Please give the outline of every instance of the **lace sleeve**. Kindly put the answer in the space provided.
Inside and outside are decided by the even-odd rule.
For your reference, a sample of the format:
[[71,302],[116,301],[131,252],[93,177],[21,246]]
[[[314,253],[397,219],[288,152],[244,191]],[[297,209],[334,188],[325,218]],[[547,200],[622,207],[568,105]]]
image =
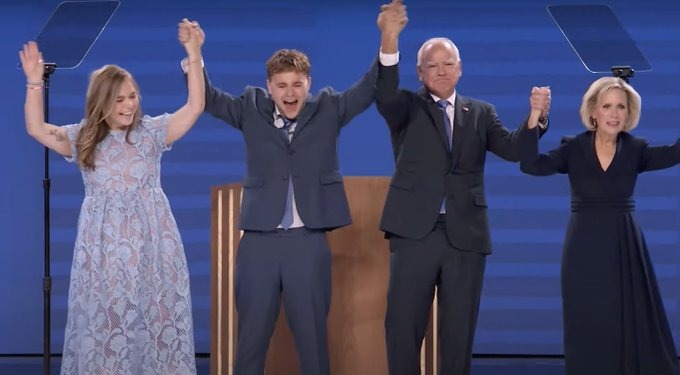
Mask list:
[[171,115],[167,113],[157,116],[153,117],[145,115],[142,119],[141,127],[150,132],[154,140],[160,148],[161,150],[166,151],[170,150],[172,148],[172,144],[166,144],[168,122]]
[[72,163],[77,161],[78,154],[77,156],[76,142],[78,135],[84,124],[86,120],[83,120],[79,123],[68,125],[63,126],[62,128],[65,132],[70,145],[71,152],[71,156],[65,156],[66,161]]

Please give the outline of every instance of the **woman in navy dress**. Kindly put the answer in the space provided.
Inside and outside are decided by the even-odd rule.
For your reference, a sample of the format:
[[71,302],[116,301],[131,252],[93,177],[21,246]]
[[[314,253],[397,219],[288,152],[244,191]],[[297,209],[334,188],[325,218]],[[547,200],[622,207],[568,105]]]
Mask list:
[[604,77],[594,81],[584,96],[580,111],[581,119],[587,130],[572,138],[564,139],[560,146],[545,154],[538,154],[537,110],[533,113],[529,123],[530,132],[520,139],[522,171],[530,175],[544,176],[559,173],[568,174],[571,191],[571,215],[563,248],[561,275],[566,371],[568,375],[657,375],[678,374],[676,351],[643,234],[635,219],[633,194],[638,175],[642,172],[668,168],[680,163],[680,140],[669,146],[650,146],[645,140],[629,134],[637,125],[640,117],[641,101],[639,94],[623,79],[612,77]]

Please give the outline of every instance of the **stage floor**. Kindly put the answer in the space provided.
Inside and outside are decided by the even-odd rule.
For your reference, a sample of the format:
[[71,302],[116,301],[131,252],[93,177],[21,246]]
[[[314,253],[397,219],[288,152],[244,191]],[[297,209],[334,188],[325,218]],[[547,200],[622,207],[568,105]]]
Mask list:
[[[559,358],[555,359],[551,358],[474,358],[471,375],[564,375],[564,360]],[[42,357],[0,357],[0,375],[39,375],[43,374],[43,368]],[[209,375],[209,358],[202,357],[197,359],[197,365],[198,375]],[[51,375],[59,375],[59,357],[55,357],[51,359]],[[332,374],[335,375],[344,375],[342,374]]]

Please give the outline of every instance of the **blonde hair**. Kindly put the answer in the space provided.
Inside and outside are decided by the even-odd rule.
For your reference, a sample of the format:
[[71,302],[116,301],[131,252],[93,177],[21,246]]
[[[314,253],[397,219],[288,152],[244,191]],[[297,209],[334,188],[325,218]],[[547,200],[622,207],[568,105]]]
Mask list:
[[629,131],[637,127],[640,118],[641,108],[641,98],[635,89],[621,78],[613,77],[602,77],[592,83],[584,95],[580,109],[580,115],[583,125],[589,130],[595,130],[596,126],[592,114],[604,95],[615,89],[623,90],[627,98],[627,107],[628,115],[623,127],[623,131]]
[[[117,65],[105,65],[91,73],[86,97],[85,114],[85,123],[80,131],[76,140],[76,148],[80,167],[87,170],[95,170],[94,156],[96,147],[109,133],[110,129],[106,119],[113,113],[115,103],[121,86],[127,79],[131,82],[135,89],[139,93],[138,85],[130,73]],[[129,141],[129,134],[134,127],[138,126],[141,121],[141,105],[134,115],[132,125],[126,130],[126,141]]]

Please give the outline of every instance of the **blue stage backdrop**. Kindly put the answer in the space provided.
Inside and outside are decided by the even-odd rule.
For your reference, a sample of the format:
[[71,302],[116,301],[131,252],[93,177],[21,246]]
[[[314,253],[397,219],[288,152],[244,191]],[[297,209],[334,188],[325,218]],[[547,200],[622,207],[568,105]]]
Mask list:
[[[72,70],[58,70],[52,77],[50,119],[60,125],[81,120],[88,73],[107,62],[125,66],[140,81],[144,112],[158,114],[178,108],[185,99],[185,88],[178,64],[184,53],[176,38],[176,25],[182,18],[197,19],[208,33],[203,56],[212,79],[218,86],[238,95],[247,84],[265,85],[264,62],[276,48],[298,48],[308,53],[312,59],[313,92],[326,84],[343,91],[363,74],[378,51],[379,35],[375,22],[381,0],[332,2],[292,0],[214,1],[121,0],[121,6],[81,66]],[[460,93],[493,102],[506,125],[514,129],[527,115],[529,91],[533,85],[551,85],[553,95],[550,132],[542,139],[541,149],[556,147],[561,136],[581,132],[578,113],[581,97],[596,75],[587,72],[548,15],[543,0],[450,1],[407,0],[410,21],[401,39],[403,85],[416,88],[415,57],[418,46],[430,36],[452,37],[461,50],[464,72],[458,88]],[[475,350],[477,354],[563,354],[559,278],[561,244],[569,212],[568,188],[565,176],[539,178],[522,175],[517,166],[490,156],[487,166],[487,187],[495,252],[488,261]],[[42,349],[42,198],[43,148],[26,135],[23,122],[24,76],[17,68],[17,53],[24,41],[34,38],[59,1],[31,0],[0,5],[3,16],[1,47],[3,128],[0,171],[0,354],[40,353]],[[191,275],[197,352],[209,353],[210,187],[240,180],[244,170],[244,151],[240,133],[206,115],[162,160],[162,179],[184,239]],[[655,143],[670,143],[680,136],[678,117],[680,107],[680,1],[641,1],[609,2],[654,69],[631,79],[643,97],[642,121],[635,133]],[[637,191],[637,215],[646,232],[676,342],[680,339],[679,226],[680,203],[678,167],[641,176]],[[52,307],[52,350],[61,353],[66,309],[66,299],[78,210],[83,197],[82,179],[75,166],[52,154],[50,158],[52,182],[52,269],[54,280]],[[340,141],[341,167],[345,175],[391,175],[393,164],[386,126],[373,106],[345,130]],[[552,4],[587,2],[555,0]]]

